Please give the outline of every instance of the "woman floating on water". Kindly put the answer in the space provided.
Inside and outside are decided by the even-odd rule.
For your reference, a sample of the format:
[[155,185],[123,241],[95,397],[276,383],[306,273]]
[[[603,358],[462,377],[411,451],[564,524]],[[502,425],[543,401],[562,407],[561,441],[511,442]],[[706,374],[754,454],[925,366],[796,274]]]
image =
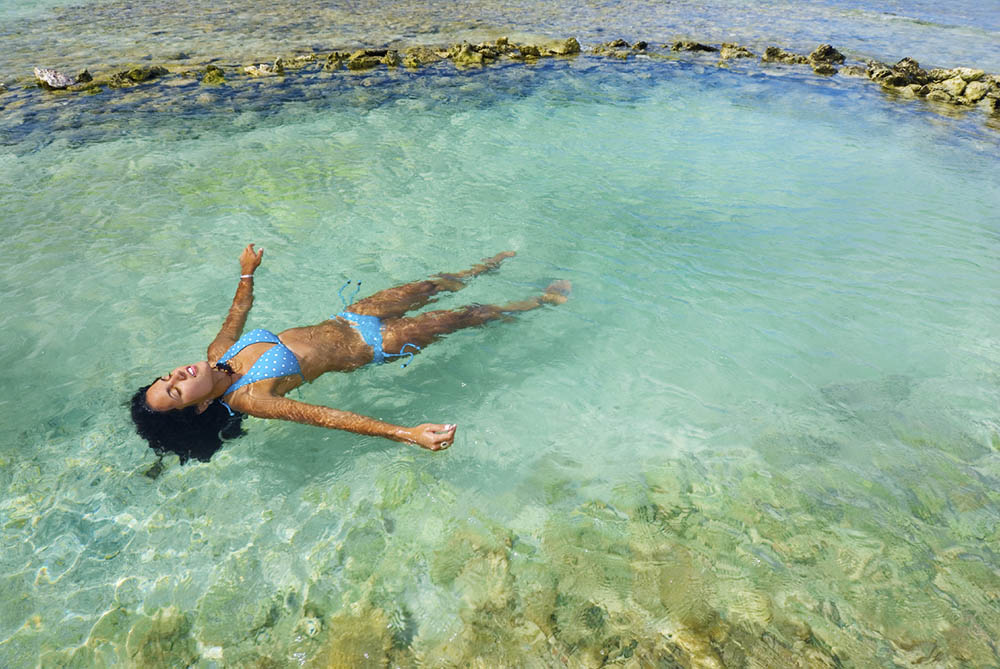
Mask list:
[[494,269],[515,252],[503,252],[459,273],[437,275],[428,279],[384,290],[347,306],[345,310],[316,325],[287,329],[277,335],[259,328],[241,336],[253,299],[253,274],[260,264],[264,252],[249,244],[239,257],[242,275],[231,307],[219,333],[207,348],[207,360],[179,367],[137,391],[131,400],[131,413],[139,433],[157,452],[174,451],[182,457],[208,460],[221,444],[221,439],[240,436],[243,414],[264,418],[276,418],[411,443],[436,451],[452,445],[457,425],[427,423],[413,427],[404,427],[330,407],[309,404],[284,397],[289,391],[330,371],[349,372],[371,363],[381,364],[388,358],[409,357],[448,333],[486,323],[512,313],[565,302],[570,288],[569,281],[554,281],[541,296],[503,305],[469,305],[453,310],[436,310],[409,317],[404,315],[427,304],[441,291],[458,291],[464,287],[464,280]]

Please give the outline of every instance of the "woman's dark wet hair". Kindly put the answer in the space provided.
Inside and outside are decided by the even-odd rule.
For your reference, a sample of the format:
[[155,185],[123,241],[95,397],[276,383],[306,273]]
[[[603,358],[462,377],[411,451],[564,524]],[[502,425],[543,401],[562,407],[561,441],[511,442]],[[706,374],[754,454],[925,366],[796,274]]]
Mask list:
[[145,400],[148,385],[139,389],[131,398],[131,415],[139,435],[145,439],[157,454],[176,453],[183,465],[190,457],[206,463],[221,446],[223,440],[233,439],[246,434],[242,427],[243,414],[230,415],[229,411],[216,400],[203,412],[199,415],[195,406],[167,411],[155,411],[147,405]]

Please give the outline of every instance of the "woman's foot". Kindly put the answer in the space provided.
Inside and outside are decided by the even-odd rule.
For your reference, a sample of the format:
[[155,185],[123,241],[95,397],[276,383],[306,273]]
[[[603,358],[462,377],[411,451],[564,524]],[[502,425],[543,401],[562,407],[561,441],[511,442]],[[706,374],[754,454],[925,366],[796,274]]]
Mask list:
[[572,286],[570,280],[555,280],[546,289],[544,293],[540,298],[541,302],[556,305],[566,303],[571,292]]
[[490,258],[483,259],[482,264],[487,268],[485,271],[497,269],[504,260],[516,256],[516,251],[503,251]]
[[463,279],[471,278],[490,271],[496,270],[505,259],[516,256],[516,251],[504,251],[490,258],[483,259],[481,263],[470,268],[456,273],[443,273],[433,276],[431,280],[439,291],[445,291],[456,292],[465,286]]

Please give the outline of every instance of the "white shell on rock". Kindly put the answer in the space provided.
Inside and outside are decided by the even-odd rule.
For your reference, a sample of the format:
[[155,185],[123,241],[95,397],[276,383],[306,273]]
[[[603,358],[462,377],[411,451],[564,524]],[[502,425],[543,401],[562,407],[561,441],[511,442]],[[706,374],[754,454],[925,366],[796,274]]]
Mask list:
[[35,67],[34,73],[37,80],[46,86],[52,89],[64,89],[76,83],[75,80],[53,69],[41,68]]
[[282,59],[278,58],[273,65],[265,63],[257,65],[252,65],[244,67],[244,72],[253,77],[280,75],[284,74],[284,67]]

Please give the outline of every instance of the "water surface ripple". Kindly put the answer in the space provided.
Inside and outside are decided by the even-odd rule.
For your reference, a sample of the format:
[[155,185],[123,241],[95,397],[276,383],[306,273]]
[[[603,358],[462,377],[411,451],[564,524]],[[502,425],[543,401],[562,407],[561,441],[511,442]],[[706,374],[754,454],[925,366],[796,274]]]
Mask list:
[[[578,58],[521,66],[259,82],[200,100],[197,84],[163,108],[85,98],[5,125],[0,157],[0,296],[3,437],[0,448],[0,666],[94,666],[403,666],[799,666],[998,665],[1000,575],[1000,338],[999,138],[972,119],[944,117],[887,99],[872,86],[786,71],[740,73],[698,63]],[[497,302],[534,294],[556,277],[574,281],[570,302],[446,338],[403,369],[393,365],[320,379],[296,396],[408,425],[431,420],[459,423],[455,447],[437,456],[372,438],[254,419],[208,463],[181,466],[171,457],[157,479],[144,475],[156,459],[130,428],[123,402],[158,372],[201,357],[231,301],[239,249],[250,239],[267,249],[250,326],[278,329],[322,319],[340,306],[336,291],[350,277],[371,290],[462,267],[505,248],[519,253],[502,268],[434,306]],[[276,12],[204,10],[222,28],[197,57],[225,48],[246,21],[246,50],[257,52],[269,27],[292,19]],[[645,33],[647,15],[711,22],[718,5],[632,3],[616,14],[621,32]],[[22,34],[36,16],[88,15],[150,25],[148,5],[92,5],[9,15]],[[930,22],[997,29],[972,5],[950,16],[927,3],[893,3],[920,31]],[[533,30],[572,27],[549,6],[522,4],[503,10]],[[870,16],[857,2],[797,3],[797,12]],[[758,11],[782,13],[803,41],[815,27],[780,3],[761,3]],[[575,20],[594,35],[611,6],[590,4]],[[344,39],[383,39],[360,10]],[[110,40],[111,29],[79,19],[77,39]],[[490,30],[504,21],[473,5],[467,11]],[[852,18],[841,27],[874,40],[867,19]],[[912,28],[885,21],[900,44]],[[158,6],[168,27],[175,2]]]

